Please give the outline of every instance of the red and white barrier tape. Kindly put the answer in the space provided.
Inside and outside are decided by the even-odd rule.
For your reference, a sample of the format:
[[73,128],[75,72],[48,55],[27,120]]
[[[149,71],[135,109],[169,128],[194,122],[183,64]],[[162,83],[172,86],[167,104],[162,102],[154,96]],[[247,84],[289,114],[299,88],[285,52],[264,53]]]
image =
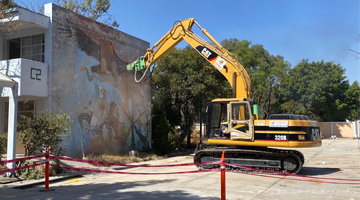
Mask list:
[[[337,182],[323,181],[313,180],[301,179],[289,178],[283,177],[285,178],[280,178],[282,179],[298,181],[312,182],[321,183],[335,184],[352,185],[360,185],[360,183],[348,182]],[[237,172],[229,170],[226,171],[228,172],[239,173],[249,175],[259,176],[263,177],[274,178],[279,178],[279,177],[267,175],[260,174],[256,174],[243,172]],[[317,178],[320,179],[322,178]]]
[[20,170],[33,167],[45,164],[45,162],[41,162],[43,163],[32,164],[34,165],[29,165],[17,168],[9,169],[0,171],[0,174],[5,174],[3,173],[10,172]]
[[302,175],[288,173],[272,171],[268,170],[257,169],[243,166],[239,165],[230,164],[226,163],[226,165],[234,167],[242,168],[254,171],[259,171],[269,173],[281,175],[290,176],[306,178],[321,179],[333,180],[350,181],[360,181],[360,179],[347,179],[333,178],[329,178],[321,177],[323,178],[318,177]]
[[219,161],[206,162],[196,163],[188,163],[182,164],[164,165],[134,165],[122,164],[103,162],[99,161],[87,160],[78,159],[70,158],[55,156],[49,156],[49,159],[51,159],[66,160],[73,161],[87,163],[93,164],[104,165],[114,166],[133,167],[166,167],[185,166],[201,165],[214,164],[218,164],[221,162]]
[[39,155],[35,156],[27,157],[15,159],[12,160],[0,161],[0,165],[3,164],[5,164],[15,162],[28,160],[42,157],[45,157],[45,155]]
[[[68,167],[64,167],[56,165],[50,164],[51,166],[60,168],[73,171],[87,172],[94,173],[106,173],[117,174],[138,175],[158,175],[179,174],[185,174],[196,173],[209,172],[220,171],[220,169],[202,170],[192,171],[178,172],[158,173],[145,173],[127,172],[123,172],[109,171],[101,170],[87,169]],[[303,181],[321,183],[337,184],[354,185],[360,185],[360,183],[356,183],[352,182],[353,183],[341,182],[331,182],[327,181],[311,180],[300,179],[290,178],[282,178],[282,179],[298,181]],[[259,174],[255,174],[243,172],[234,172],[237,173],[264,177],[273,178],[279,178],[279,177],[267,175]],[[234,171],[225,170],[228,172],[232,172]],[[355,181],[352,179],[348,179],[353,181]],[[304,179],[305,177],[300,176]],[[320,179],[322,178],[317,178]]]
[[102,170],[86,169],[78,168],[66,167],[50,164],[51,166],[56,167],[73,171],[87,172],[96,173],[105,173],[120,174],[137,175],[160,175],[177,174],[184,174],[197,173],[208,172],[219,171],[219,169],[205,170],[190,171],[178,172],[159,173],[143,173],[125,172],[108,171]]
[[[200,165],[215,164],[219,164],[220,161],[211,162],[193,163],[180,164],[168,165],[134,165],[120,164],[104,162],[89,160],[85,160],[70,158],[55,156],[49,156],[49,159],[53,159],[66,160],[93,164],[104,165],[118,166],[129,167],[166,167],[185,166]],[[157,175],[180,174],[198,173],[207,172],[220,171],[220,169],[203,170],[191,171],[179,172],[157,173],[145,173],[125,172],[107,171],[103,170],[85,169],[69,167],[64,167],[56,165],[50,164],[51,166],[69,170],[74,171],[86,172],[99,173],[126,174],[133,175]],[[265,170],[252,168],[233,164],[225,163],[226,165],[239,168],[248,169],[248,170],[265,172],[280,175],[287,176],[291,176],[301,178],[317,179],[330,180],[353,181],[360,182],[360,179],[352,179],[330,178],[318,177],[302,175],[287,173]],[[290,178],[284,177],[283,179],[299,181],[303,181],[321,183],[337,184],[356,185],[360,185],[360,183],[336,182],[313,180],[300,179]],[[1,161],[0,164],[3,164],[28,160],[38,158],[45,157],[45,155],[39,155],[35,156],[15,159],[11,160]],[[45,162],[35,164],[21,167],[17,168],[4,170],[0,171],[0,174],[20,170],[37,166],[45,164]],[[257,174],[244,172],[235,172],[236,173],[265,177],[274,178],[279,178],[274,176],[261,174]],[[231,171],[227,170],[229,172],[233,172],[235,171]]]

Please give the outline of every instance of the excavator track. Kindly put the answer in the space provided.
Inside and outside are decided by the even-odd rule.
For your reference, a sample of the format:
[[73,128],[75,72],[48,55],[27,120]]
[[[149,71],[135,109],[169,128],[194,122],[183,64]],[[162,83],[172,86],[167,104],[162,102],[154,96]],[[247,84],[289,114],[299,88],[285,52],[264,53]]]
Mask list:
[[[217,148],[209,149],[197,151],[194,157],[194,162],[196,163],[214,161],[219,161],[221,157],[223,151],[225,151],[225,162],[231,164],[244,166],[254,168],[264,169],[272,171],[276,171],[290,173],[298,173],[304,163],[304,157],[302,153],[296,150],[280,149],[265,148],[261,149],[239,149]],[[220,164],[213,164],[209,165],[196,165],[200,169],[207,169],[218,168]],[[226,166],[230,169],[234,169],[238,170],[249,171],[241,168],[237,168]]]

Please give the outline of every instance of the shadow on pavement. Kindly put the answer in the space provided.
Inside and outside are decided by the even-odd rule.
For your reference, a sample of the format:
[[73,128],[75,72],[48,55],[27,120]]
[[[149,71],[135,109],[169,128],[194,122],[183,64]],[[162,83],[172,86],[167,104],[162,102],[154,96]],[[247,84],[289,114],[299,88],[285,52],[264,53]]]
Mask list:
[[335,173],[341,171],[341,169],[339,168],[334,168],[318,167],[302,167],[302,168],[299,173],[296,174],[303,175],[325,175]]
[[[175,180],[171,179],[167,179],[165,180],[159,180],[141,181],[127,182],[105,183],[90,183],[78,185],[71,184],[67,185],[50,186],[50,189],[56,189],[53,191],[45,192],[37,192],[39,188],[36,187],[23,190],[15,189],[8,189],[5,191],[0,190],[2,195],[6,195],[7,192],[17,199],[87,199],[135,199],[139,200],[144,199],[148,200],[155,199],[203,199],[219,199],[217,198],[203,198],[186,192],[181,190],[166,191],[167,188],[160,187],[156,187],[157,183],[163,186]],[[155,187],[145,192],[142,187],[152,185]]]

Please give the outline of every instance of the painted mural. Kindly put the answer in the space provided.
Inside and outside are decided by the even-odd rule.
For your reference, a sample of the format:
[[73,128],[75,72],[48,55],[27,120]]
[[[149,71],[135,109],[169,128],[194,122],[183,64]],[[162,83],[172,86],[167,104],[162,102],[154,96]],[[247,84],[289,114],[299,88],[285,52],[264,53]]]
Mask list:
[[145,150],[151,148],[151,129],[150,106],[151,102],[150,81],[146,79],[137,84],[134,80],[134,72],[126,72],[126,65],[145,53],[149,43],[66,10],[57,6],[53,5],[52,16],[53,21],[52,32],[53,36],[52,61],[52,75],[51,106],[54,111],[71,112],[71,118],[73,122],[70,135],[63,137],[63,145],[67,150],[67,155],[73,156],[92,153],[98,153],[115,154],[126,153],[130,150]]

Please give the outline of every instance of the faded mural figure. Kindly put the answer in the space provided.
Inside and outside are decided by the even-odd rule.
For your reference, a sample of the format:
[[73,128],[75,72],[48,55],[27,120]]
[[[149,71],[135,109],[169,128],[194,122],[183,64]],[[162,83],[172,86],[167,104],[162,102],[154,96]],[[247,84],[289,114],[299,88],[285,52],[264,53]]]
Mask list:
[[[78,98],[70,105],[66,107],[75,111],[73,117],[74,123],[71,137],[75,141],[77,149],[68,150],[68,154],[74,154],[83,148],[86,153],[106,153],[110,154],[127,153],[130,149],[143,150],[151,148],[150,122],[150,89],[149,84],[142,83],[136,85],[132,75],[126,71],[126,62],[117,54],[117,50],[114,46],[115,42],[119,46],[114,38],[107,39],[104,35],[99,34],[90,29],[86,28],[80,23],[84,19],[78,19],[67,16],[62,16],[57,18],[58,27],[56,31],[59,38],[59,46],[64,45],[60,42],[71,43],[65,47],[76,49],[76,56],[72,66],[75,70],[74,80]],[[90,23],[96,23],[91,20]]]

